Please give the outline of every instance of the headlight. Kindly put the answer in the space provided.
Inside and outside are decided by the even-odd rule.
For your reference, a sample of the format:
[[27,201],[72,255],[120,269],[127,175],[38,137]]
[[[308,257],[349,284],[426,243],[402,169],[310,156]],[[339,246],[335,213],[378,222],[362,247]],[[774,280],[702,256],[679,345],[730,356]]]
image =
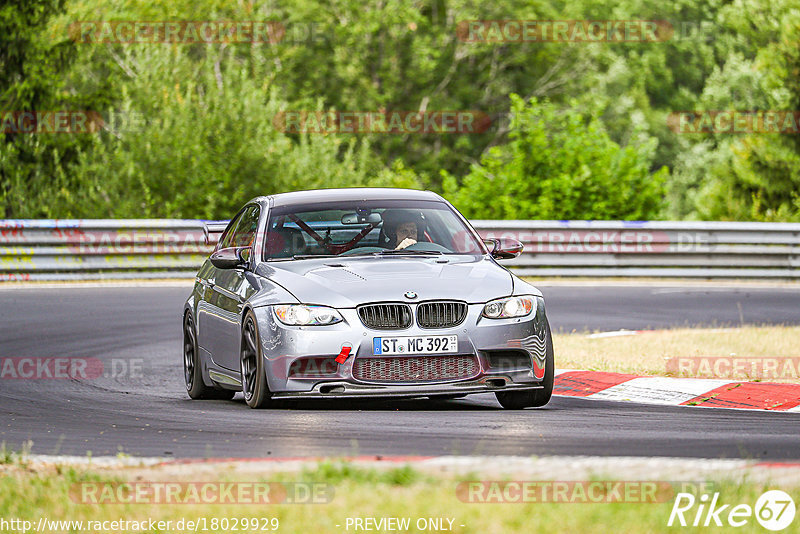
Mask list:
[[528,315],[536,310],[536,298],[531,296],[521,296],[519,297],[510,297],[494,300],[487,303],[484,307],[482,316],[492,319],[520,317]]
[[273,307],[276,315],[281,322],[287,325],[294,326],[305,326],[328,325],[337,323],[343,320],[339,312],[332,308],[324,306],[292,305],[278,305]]

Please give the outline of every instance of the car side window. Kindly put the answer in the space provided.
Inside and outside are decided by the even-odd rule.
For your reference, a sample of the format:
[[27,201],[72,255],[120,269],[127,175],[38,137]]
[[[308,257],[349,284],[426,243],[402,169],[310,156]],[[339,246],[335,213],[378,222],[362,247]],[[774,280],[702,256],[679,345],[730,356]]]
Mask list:
[[225,248],[231,247],[235,234],[236,229],[244,214],[244,212],[242,212],[233,219],[229,224],[224,233],[218,242],[217,246],[215,250],[219,250]]
[[232,244],[228,246],[237,247],[247,247],[252,246],[258,226],[259,216],[259,206],[250,206],[244,210],[233,234]]

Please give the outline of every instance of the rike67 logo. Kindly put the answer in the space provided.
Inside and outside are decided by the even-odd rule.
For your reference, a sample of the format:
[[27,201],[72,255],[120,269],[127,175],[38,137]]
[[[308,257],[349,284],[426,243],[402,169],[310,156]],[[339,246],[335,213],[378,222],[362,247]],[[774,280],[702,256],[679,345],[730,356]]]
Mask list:
[[667,525],[672,526],[690,526],[697,527],[720,526],[741,527],[747,524],[755,517],[756,521],[764,528],[771,531],[782,531],[792,524],[796,513],[795,503],[790,495],[783,491],[777,490],[770,490],[759,496],[753,508],[748,504],[740,504],[734,505],[721,503],[718,491],[711,496],[704,494],[698,498],[689,493],[680,493],[676,496]]

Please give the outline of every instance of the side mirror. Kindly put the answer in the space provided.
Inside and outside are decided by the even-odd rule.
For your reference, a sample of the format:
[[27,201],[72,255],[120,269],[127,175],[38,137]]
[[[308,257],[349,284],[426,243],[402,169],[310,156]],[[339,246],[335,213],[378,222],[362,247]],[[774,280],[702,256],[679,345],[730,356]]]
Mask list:
[[491,256],[498,260],[507,259],[512,259],[517,257],[523,252],[523,244],[517,240],[512,238],[504,238],[499,238],[487,239],[483,241],[489,245]]
[[210,256],[210,260],[213,265],[220,269],[233,269],[246,267],[249,262],[251,252],[249,247],[231,247],[218,250]]

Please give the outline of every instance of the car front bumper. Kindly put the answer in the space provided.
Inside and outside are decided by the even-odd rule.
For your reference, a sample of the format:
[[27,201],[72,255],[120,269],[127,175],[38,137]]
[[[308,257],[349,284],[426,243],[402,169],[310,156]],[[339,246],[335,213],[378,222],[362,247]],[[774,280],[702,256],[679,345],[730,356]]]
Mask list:
[[[415,325],[403,330],[371,330],[362,324],[355,309],[339,309],[344,321],[333,325],[321,327],[289,327],[277,320],[270,305],[254,309],[258,322],[268,385],[275,398],[406,397],[465,394],[541,388],[546,358],[546,318],[543,299],[538,297],[536,312],[526,317],[510,319],[488,319],[482,316],[483,304],[469,304],[466,319],[457,327],[442,329],[423,329]],[[373,354],[373,338],[393,336],[429,336],[433,335],[456,335],[458,339],[457,355],[470,355],[476,357],[477,369],[471,376],[452,379],[418,381],[360,380],[354,377],[353,368],[356,360],[388,357]],[[351,347],[349,357],[341,364],[329,364],[324,374],[296,373],[298,359],[317,358],[335,358],[345,345]],[[424,357],[433,358],[452,354],[431,354]],[[514,358],[504,358],[504,354],[512,354]]]

